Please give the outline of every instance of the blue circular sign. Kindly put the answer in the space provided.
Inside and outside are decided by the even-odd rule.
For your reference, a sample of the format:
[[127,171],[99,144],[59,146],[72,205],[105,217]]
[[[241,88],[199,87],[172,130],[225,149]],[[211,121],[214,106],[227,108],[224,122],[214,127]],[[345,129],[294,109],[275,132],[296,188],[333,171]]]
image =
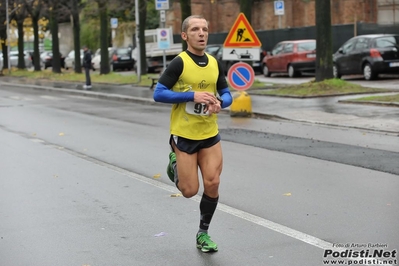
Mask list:
[[231,86],[232,87],[237,90],[245,90],[251,87],[254,82],[255,76],[255,74],[253,68],[249,64],[241,62],[237,62],[239,63],[236,63],[232,66],[231,67],[228,72],[228,80]]
[[160,34],[162,37],[166,37],[167,35],[167,31],[166,30],[162,30],[161,29]]

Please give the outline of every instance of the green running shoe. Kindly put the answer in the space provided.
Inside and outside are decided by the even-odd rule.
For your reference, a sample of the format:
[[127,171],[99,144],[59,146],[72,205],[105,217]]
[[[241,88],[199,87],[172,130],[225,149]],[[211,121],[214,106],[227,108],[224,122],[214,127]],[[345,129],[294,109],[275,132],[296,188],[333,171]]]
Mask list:
[[167,167],[167,174],[169,178],[172,182],[175,182],[174,178],[175,172],[174,174],[173,164],[177,163],[176,162],[176,154],[174,152],[170,152],[169,157],[169,163]]
[[208,252],[214,252],[218,251],[218,249],[217,244],[212,241],[207,233],[199,233],[196,238],[197,248],[201,250],[201,251],[205,253]]

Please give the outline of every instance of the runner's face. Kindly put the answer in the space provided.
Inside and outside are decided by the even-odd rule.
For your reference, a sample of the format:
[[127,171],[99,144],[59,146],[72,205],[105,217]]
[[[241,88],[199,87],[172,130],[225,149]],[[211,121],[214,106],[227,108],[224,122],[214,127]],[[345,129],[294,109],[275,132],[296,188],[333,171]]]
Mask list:
[[193,53],[199,55],[203,55],[207,44],[208,36],[208,24],[206,20],[204,19],[192,18],[189,22],[189,26],[187,30],[187,32],[183,32],[182,35],[183,40],[187,41],[188,50]]

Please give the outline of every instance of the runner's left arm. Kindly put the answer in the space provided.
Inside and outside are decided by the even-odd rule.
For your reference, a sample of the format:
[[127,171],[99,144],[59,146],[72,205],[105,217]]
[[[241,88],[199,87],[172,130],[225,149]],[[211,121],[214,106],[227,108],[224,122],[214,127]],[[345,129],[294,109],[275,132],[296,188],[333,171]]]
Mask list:
[[226,79],[224,75],[224,70],[220,62],[218,61],[219,74],[217,82],[217,90],[220,97],[222,101],[221,102],[221,108],[225,108],[230,106],[232,103],[232,97]]

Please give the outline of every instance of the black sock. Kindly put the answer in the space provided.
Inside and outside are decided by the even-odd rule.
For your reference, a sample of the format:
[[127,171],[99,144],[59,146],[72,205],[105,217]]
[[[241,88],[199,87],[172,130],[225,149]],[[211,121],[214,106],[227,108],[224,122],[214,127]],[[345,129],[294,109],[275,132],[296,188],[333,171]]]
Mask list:
[[198,233],[202,233],[200,232],[207,233],[208,231],[209,225],[212,219],[212,218],[217,206],[219,197],[215,198],[212,198],[204,194],[203,193],[200,203],[200,220],[199,229]]
[[172,166],[172,167],[174,171],[174,181],[177,188],[178,188],[178,180],[179,182],[178,178],[177,167],[176,161]]

